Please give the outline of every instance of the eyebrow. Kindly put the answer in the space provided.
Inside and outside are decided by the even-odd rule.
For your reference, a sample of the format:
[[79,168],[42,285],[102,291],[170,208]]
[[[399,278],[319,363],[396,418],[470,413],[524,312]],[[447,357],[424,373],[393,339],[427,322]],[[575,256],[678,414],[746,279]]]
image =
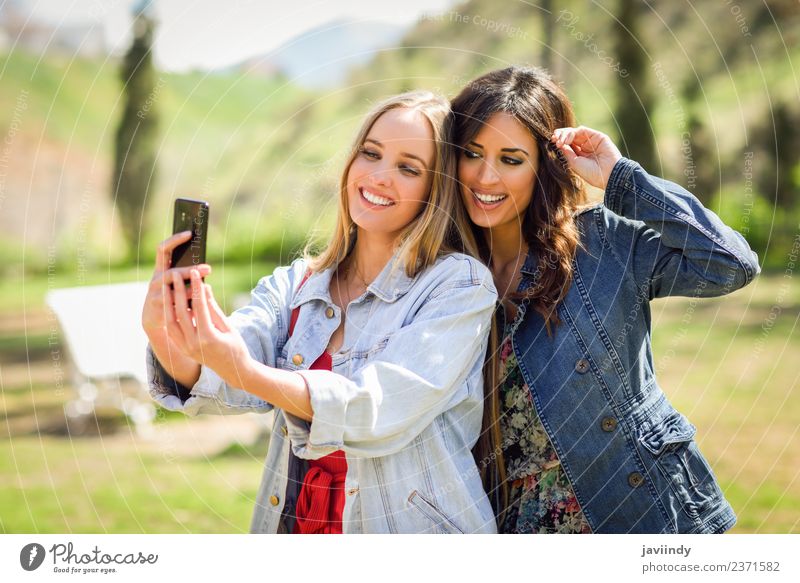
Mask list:
[[[510,152],[508,153],[521,152],[523,153],[530,158],[530,154],[525,150],[521,148],[502,148],[500,152]],[[479,148],[483,149],[482,145],[474,141],[470,141],[468,145],[472,145]]]
[[[419,157],[413,154],[405,152],[400,152],[401,156],[403,156],[414,159],[420,162],[423,166],[426,170],[428,167],[427,163]],[[371,142],[383,148],[383,144],[379,141],[375,139],[371,138],[366,138],[364,142]]]

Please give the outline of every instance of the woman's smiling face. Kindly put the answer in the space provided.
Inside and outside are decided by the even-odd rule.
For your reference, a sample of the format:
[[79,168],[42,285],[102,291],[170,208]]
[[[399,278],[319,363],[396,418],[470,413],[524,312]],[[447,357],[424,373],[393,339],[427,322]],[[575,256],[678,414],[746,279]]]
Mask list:
[[386,112],[377,119],[369,131],[349,169],[347,179],[347,191],[350,216],[359,228],[371,233],[379,233],[395,237],[420,214],[429,197],[431,184],[431,170],[434,164],[435,148],[432,129],[426,117],[419,112],[408,108],[395,108]]
[[497,113],[492,115],[468,144],[464,145],[459,157],[458,176],[463,201],[472,222],[485,229],[493,229],[513,224],[518,230],[522,225],[522,217],[531,201],[535,184],[539,152],[537,143],[526,127],[508,113]]

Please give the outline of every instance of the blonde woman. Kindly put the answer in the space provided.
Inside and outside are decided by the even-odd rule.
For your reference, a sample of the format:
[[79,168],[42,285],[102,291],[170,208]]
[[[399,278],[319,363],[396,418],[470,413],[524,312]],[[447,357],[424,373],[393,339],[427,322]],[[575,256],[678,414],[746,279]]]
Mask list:
[[[471,453],[480,431],[483,399],[482,367],[496,295],[490,272],[477,260],[460,252],[465,249],[460,233],[469,233],[454,184],[455,156],[445,142],[453,118],[446,100],[426,92],[412,92],[389,99],[369,113],[356,139],[340,181],[337,225],[328,247],[317,256],[302,258],[258,281],[249,305],[226,317],[214,299],[211,286],[200,280],[211,268],[169,269],[170,251],[189,234],[175,235],[161,244],[142,322],[150,340],[149,365],[152,395],[163,407],[192,415],[203,413],[275,412],[274,424],[251,528],[252,532],[369,532],[495,532],[495,521]],[[192,277],[192,309],[181,281]]]

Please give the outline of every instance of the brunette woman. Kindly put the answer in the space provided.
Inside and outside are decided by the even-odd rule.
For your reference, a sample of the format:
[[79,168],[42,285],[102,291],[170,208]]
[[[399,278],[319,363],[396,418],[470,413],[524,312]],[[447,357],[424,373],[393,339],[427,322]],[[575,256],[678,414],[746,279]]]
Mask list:
[[[482,257],[490,267],[502,302],[499,349],[494,355],[495,382],[489,377],[485,430],[476,456],[486,476],[501,532],[716,533],[733,527],[735,515],[695,442],[695,427],[671,405],[655,378],[651,341],[650,300],[668,296],[712,297],[729,293],[749,283],[759,272],[758,260],[746,241],[682,187],[651,175],[637,163],[623,157],[606,134],[576,124],[569,98],[544,70],[513,67],[489,73],[468,84],[452,102],[462,200],[472,222]],[[587,207],[584,184],[606,190],[603,203]]]

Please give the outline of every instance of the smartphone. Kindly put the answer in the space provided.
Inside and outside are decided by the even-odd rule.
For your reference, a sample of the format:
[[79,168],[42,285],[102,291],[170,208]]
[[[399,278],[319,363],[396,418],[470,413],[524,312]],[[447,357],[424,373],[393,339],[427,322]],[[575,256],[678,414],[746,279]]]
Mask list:
[[[185,231],[193,231],[190,240],[178,246],[173,250],[171,258],[171,267],[187,267],[201,264],[206,262],[206,251],[209,214],[209,204],[204,201],[181,198],[177,198],[174,205],[173,234]],[[190,280],[186,279],[185,284],[190,287]],[[191,299],[188,306],[191,307]]]

